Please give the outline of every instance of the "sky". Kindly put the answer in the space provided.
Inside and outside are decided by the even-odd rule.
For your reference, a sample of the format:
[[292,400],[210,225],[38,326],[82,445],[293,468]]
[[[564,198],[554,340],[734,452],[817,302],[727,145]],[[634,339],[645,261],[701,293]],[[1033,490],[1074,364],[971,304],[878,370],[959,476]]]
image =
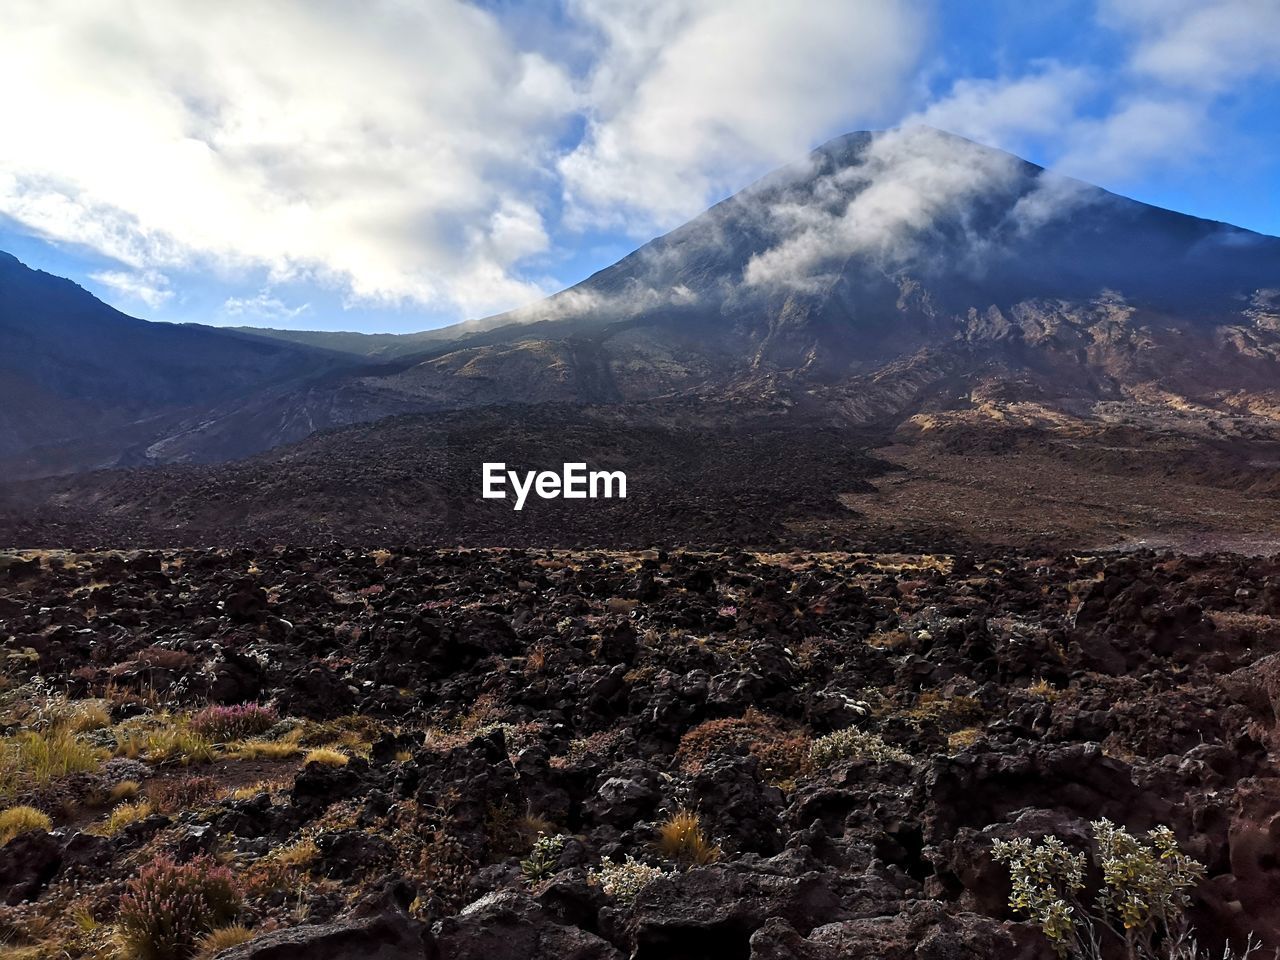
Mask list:
[[580,280],[841,132],[926,123],[1149,203],[1280,236],[1280,0],[644,0],[371,0],[359,3],[336,0],[4,0],[0,19],[0,247],[39,269],[71,278],[125,313],[154,320],[374,332],[428,329],[521,306]]

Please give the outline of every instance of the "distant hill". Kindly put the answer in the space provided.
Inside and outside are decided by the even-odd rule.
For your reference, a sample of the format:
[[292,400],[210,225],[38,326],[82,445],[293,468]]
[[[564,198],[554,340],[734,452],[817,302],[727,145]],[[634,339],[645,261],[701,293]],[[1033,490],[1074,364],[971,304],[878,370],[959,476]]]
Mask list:
[[375,360],[390,359],[421,353],[440,343],[456,337],[458,332],[455,326],[433,330],[403,334],[297,330],[241,326],[225,328],[244,335],[307,346]]
[[350,363],[330,352],[199,326],[151,323],[125,315],[103,303],[71,281],[29,268],[10,255],[0,252],[0,457],[10,475],[65,471],[146,459],[146,448],[189,419],[270,386],[291,385]]

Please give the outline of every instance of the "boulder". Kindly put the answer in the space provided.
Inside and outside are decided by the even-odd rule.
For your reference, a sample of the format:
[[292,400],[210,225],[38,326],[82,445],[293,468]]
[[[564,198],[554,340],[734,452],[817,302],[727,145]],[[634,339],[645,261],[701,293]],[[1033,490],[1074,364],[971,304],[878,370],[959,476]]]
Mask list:
[[17,835],[0,849],[0,898],[5,904],[12,905],[32,900],[39,896],[58,872],[63,862],[62,845],[56,837],[42,830],[34,830]]
[[274,931],[217,954],[217,960],[435,960],[430,934],[425,925],[398,911],[387,911],[371,917],[348,919],[325,924],[312,924]]
[[440,921],[433,929],[436,951],[433,960],[623,960],[623,955],[611,944],[588,931],[559,923],[526,894],[510,891],[500,891],[488,895],[465,908],[456,916]]

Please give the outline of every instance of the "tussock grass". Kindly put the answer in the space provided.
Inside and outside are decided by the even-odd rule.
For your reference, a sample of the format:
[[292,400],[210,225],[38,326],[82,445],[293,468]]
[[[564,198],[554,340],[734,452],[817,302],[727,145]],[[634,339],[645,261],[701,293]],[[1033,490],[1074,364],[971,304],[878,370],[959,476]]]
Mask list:
[[702,828],[699,814],[687,809],[681,809],[667,818],[658,828],[657,850],[662,856],[669,860],[686,865],[704,865],[712,863],[720,858],[722,850],[708,839]]
[[144,723],[117,728],[114,732],[116,756],[144,760],[151,763],[178,763],[184,765],[210,763],[218,757],[219,752],[213,743],[188,727],[184,722],[161,713]]
[[108,837],[114,836],[131,824],[145,819],[151,815],[153,811],[151,803],[145,800],[134,803],[121,804],[114,809],[104,822],[92,826],[86,832]]
[[304,765],[312,763],[318,763],[324,766],[344,766],[348,764],[350,758],[340,751],[328,748],[317,748],[308,751],[304,758]]
[[41,811],[31,806],[19,805],[0,812],[0,846],[3,846],[20,834],[35,830],[48,831],[53,827],[50,817]]
[[45,730],[28,730],[0,739],[0,796],[12,797],[24,790],[42,787],[71,774],[91,772],[98,769],[102,757],[101,752],[78,738],[73,730],[61,727]]
[[210,960],[220,952],[242,944],[252,939],[255,935],[253,931],[240,924],[232,924],[217,928],[204,935],[197,943],[193,960]]

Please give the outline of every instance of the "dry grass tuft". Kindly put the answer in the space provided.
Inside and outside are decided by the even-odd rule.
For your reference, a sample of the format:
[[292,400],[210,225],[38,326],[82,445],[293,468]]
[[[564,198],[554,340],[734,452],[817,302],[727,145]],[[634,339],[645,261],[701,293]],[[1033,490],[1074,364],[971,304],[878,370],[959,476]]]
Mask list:
[[133,800],[141,790],[141,784],[134,780],[126,780],[113,785],[107,796],[107,803],[113,805],[125,801]]
[[50,817],[41,811],[31,806],[21,805],[9,808],[0,813],[0,846],[3,846],[20,834],[38,830],[47,832],[53,827]]
[[1063,692],[1046,679],[1042,678],[1032,683],[1027,689],[1027,693],[1032,696],[1045,700],[1051,703],[1059,699]]
[[699,814],[687,809],[681,809],[667,818],[658,828],[657,850],[666,859],[685,865],[704,865],[712,863],[721,857],[721,849],[709,840],[702,829]]
[[249,941],[255,936],[254,931],[240,924],[234,924],[217,928],[204,935],[197,943],[193,960],[209,960],[221,952]]
[[955,753],[973,745],[981,738],[983,732],[981,727],[967,727],[950,734],[948,738],[948,747],[950,752]]
[[149,817],[153,811],[152,803],[145,801],[122,804],[116,807],[104,822],[90,827],[86,832],[108,837],[114,836],[126,827]]
[[302,751],[300,744],[301,731],[294,731],[288,735],[278,740],[251,739],[231,744],[228,748],[228,756],[235,759],[246,760],[286,760],[298,756]]
[[317,748],[308,751],[303,760],[304,764],[317,763],[322,765],[335,767],[347,765],[350,758],[345,754],[337,750],[328,748]]
[[72,730],[60,726],[48,730],[36,731],[26,730],[0,740],[0,796],[13,796],[24,790],[43,786],[74,773],[97,771],[101,757],[100,752],[78,738]]

